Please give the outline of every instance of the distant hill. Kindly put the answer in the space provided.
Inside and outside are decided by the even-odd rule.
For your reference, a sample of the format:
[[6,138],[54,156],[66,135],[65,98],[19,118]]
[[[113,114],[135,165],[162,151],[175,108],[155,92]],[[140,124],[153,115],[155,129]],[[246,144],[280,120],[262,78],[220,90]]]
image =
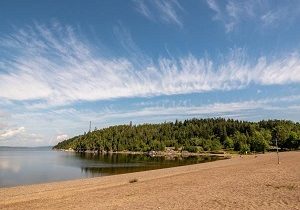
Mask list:
[[228,150],[234,150],[243,153],[254,151],[258,152],[262,152],[275,147],[276,149],[276,139],[281,149],[298,149],[300,145],[300,124],[291,121],[283,120],[265,120],[258,122],[252,122],[229,119],[218,118],[208,119],[198,119],[194,118],[189,120],[162,123],[158,124],[126,125],[116,125],[80,135],[61,142],[54,146],[55,149],[73,149],[79,152],[83,152],[87,150],[91,150],[100,152],[109,151],[153,151],[163,151],[167,147],[174,147],[175,150],[186,150],[192,152]]

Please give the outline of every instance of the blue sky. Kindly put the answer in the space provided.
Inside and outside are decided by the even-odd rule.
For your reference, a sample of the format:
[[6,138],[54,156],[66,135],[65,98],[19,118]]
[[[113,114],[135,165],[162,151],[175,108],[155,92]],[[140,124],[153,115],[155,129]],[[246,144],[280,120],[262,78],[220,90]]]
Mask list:
[[175,1],[177,0],[88,1],[78,0],[66,1],[50,0],[36,1],[2,0],[0,4],[0,146],[30,146],[53,145],[59,141],[87,131],[91,120],[93,127],[101,128],[111,125],[129,123],[161,122],[196,117],[221,117],[255,121],[263,119],[286,119],[300,122],[300,20],[300,2],[296,0],[279,1],[205,0]]

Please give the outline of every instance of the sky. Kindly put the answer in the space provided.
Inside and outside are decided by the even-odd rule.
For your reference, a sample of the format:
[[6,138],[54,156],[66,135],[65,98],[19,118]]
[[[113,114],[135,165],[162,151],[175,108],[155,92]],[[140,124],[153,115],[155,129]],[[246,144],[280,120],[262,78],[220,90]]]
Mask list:
[[117,124],[127,124],[156,123],[194,118],[211,118],[220,117],[254,121],[265,119],[283,119],[300,122],[300,0],[191,0],[187,1],[171,0],[49,0],[0,0],[0,146],[39,146],[54,145],[58,142],[89,130],[89,121],[92,121],[92,129],[98,129]]

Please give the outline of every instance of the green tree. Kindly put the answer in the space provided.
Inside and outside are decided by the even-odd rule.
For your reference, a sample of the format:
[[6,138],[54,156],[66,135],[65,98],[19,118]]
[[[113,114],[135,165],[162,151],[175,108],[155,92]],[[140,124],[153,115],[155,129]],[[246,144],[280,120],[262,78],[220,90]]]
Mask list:
[[223,148],[230,149],[232,148],[237,151],[265,151],[269,145],[275,146],[275,140],[278,140],[279,147],[286,149],[299,149],[300,134],[300,124],[284,120],[270,120],[257,122],[251,122],[228,119],[217,118],[209,119],[194,119],[172,122],[166,122],[158,124],[124,125],[111,126],[106,128],[95,130],[69,139],[58,143],[54,148],[57,149],[67,149],[71,148],[79,152],[83,152],[87,150],[101,151],[145,151],[154,150],[161,151],[165,149],[165,146],[174,146],[178,149],[184,147],[191,147],[193,150],[198,149],[208,151],[219,150]]
[[253,151],[260,152],[264,152],[269,148],[269,144],[262,134],[260,132],[256,131],[255,131],[253,135],[250,139],[250,150]]
[[227,137],[224,142],[224,147],[227,149],[233,149],[234,147],[234,142],[232,138],[228,137]]
[[238,131],[238,132],[235,133],[233,137],[234,146],[234,150],[236,151],[240,151],[242,147],[242,145],[248,144],[247,143],[247,138],[245,134]]
[[292,131],[291,131],[289,135],[289,136],[285,142],[283,146],[285,147],[283,148],[294,149],[298,149],[300,145],[300,138],[296,132]]
[[273,142],[278,141],[278,146],[282,148],[284,147],[285,143],[285,142],[287,139],[289,135],[289,133],[287,129],[284,125],[277,125],[273,130],[272,134],[272,138]]

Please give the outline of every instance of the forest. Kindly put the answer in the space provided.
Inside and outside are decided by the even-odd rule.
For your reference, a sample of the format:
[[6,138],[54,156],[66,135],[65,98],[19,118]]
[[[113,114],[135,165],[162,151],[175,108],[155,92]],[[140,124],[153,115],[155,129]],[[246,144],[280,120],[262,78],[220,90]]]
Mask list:
[[106,128],[94,130],[58,143],[53,149],[72,149],[78,152],[82,152],[89,150],[100,152],[133,151],[139,151],[143,152],[154,151],[164,151],[166,147],[172,147],[176,150],[181,151],[196,152],[209,152],[226,150],[227,151],[237,151],[241,153],[254,152],[264,152],[276,148],[276,141],[280,150],[295,150],[300,148],[300,123],[284,120],[264,120],[257,122],[252,122],[221,118],[201,119],[194,118],[189,120],[170,122],[166,122],[158,124],[149,124],[131,125],[133,124],[111,126]]

